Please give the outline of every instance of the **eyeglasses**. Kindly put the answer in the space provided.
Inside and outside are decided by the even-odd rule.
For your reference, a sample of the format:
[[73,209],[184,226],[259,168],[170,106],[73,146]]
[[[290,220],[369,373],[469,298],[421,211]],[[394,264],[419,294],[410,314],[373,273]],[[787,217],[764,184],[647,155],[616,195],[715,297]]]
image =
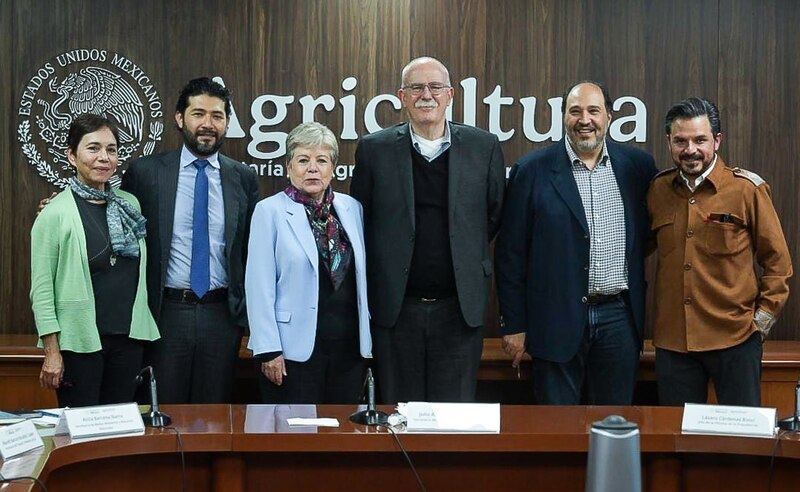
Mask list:
[[440,95],[452,86],[440,83],[435,83],[423,84],[411,84],[403,86],[402,89],[407,90],[413,95],[417,96],[423,94],[426,88],[429,90],[432,95]]

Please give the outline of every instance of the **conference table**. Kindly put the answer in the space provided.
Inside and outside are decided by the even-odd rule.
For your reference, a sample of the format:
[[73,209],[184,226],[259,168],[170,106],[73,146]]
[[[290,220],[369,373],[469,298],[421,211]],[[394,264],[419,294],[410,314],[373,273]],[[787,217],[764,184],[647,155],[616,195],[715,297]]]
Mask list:
[[[355,406],[299,405],[174,405],[161,408],[172,416],[174,429],[147,429],[144,435],[73,443],[68,436],[45,437],[45,448],[3,462],[0,471],[4,476],[33,475],[44,481],[50,492],[79,491],[181,491],[183,479],[187,490],[205,492],[342,490],[347,491],[418,491],[418,484],[393,435],[385,429],[354,424],[347,420]],[[501,406],[501,432],[497,434],[442,433],[438,434],[397,433],[428,491],[584,491],[590,425],[614,413],[639,424],[643,481],[645,491],[766,491],[772,474],[772,491],[800,491],[800,434],[784,433],[778,438],[763,438],[680,434],[682,409],[665,407],[537,406]],[[338,420],[339,427],[289,426],[286,418],[295,417],[331,417]],[[41,489],[29,482],[0,485],[0,492],[36,491]],[[185,459],[185,474],[181,465],[181,448]]]

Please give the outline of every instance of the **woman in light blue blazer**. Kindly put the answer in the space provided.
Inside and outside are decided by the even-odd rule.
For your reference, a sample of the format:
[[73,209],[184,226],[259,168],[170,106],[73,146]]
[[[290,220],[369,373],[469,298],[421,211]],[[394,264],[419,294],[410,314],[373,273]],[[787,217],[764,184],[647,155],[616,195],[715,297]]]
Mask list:
[[287,173],[290,183],[285,190],[259,202],[252,217],[245,280],[248,318],[251,332],[248,346],[253,352],[259,374],[259,388],[264,403],[356,403],[360,397],[367,358],[371,357],[371,342],[367,299],[362,208],[358,201],[343,193],[334,193],[330,185],[338,155],[338,145],[335,135],[321,123],[309,122],[297,126],[287,137]]

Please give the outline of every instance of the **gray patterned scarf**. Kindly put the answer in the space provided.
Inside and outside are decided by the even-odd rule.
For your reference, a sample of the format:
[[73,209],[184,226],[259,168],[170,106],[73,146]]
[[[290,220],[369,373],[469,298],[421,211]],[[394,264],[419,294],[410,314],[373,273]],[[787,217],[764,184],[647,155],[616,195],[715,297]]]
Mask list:
[[107,221],[112,251],[118,255],[130,257],[139,257],[140,254],[138,240],[146,236],[146,220],[138,210],[126,200],[115,194],[111,186],[107,184],[108,191],[101,191],[90,187],[80,182],[76,177],[72,177],[69,182],[71,190],[80,197],[86,200],[103,200],[107,202]]

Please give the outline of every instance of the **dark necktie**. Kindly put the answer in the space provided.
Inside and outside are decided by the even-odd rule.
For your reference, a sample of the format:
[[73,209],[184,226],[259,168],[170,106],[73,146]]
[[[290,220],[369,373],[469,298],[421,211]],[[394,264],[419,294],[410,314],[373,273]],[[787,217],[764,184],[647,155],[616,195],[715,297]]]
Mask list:
[[190,280],[191,287],[198,298],[202,298],[208,291],[210,286],[210,257],[208,211],[208,178],[206,172],[206,166],[210,163],[206,160],[196,160],[193,164],[197,169],[194,190],[192,250]]

